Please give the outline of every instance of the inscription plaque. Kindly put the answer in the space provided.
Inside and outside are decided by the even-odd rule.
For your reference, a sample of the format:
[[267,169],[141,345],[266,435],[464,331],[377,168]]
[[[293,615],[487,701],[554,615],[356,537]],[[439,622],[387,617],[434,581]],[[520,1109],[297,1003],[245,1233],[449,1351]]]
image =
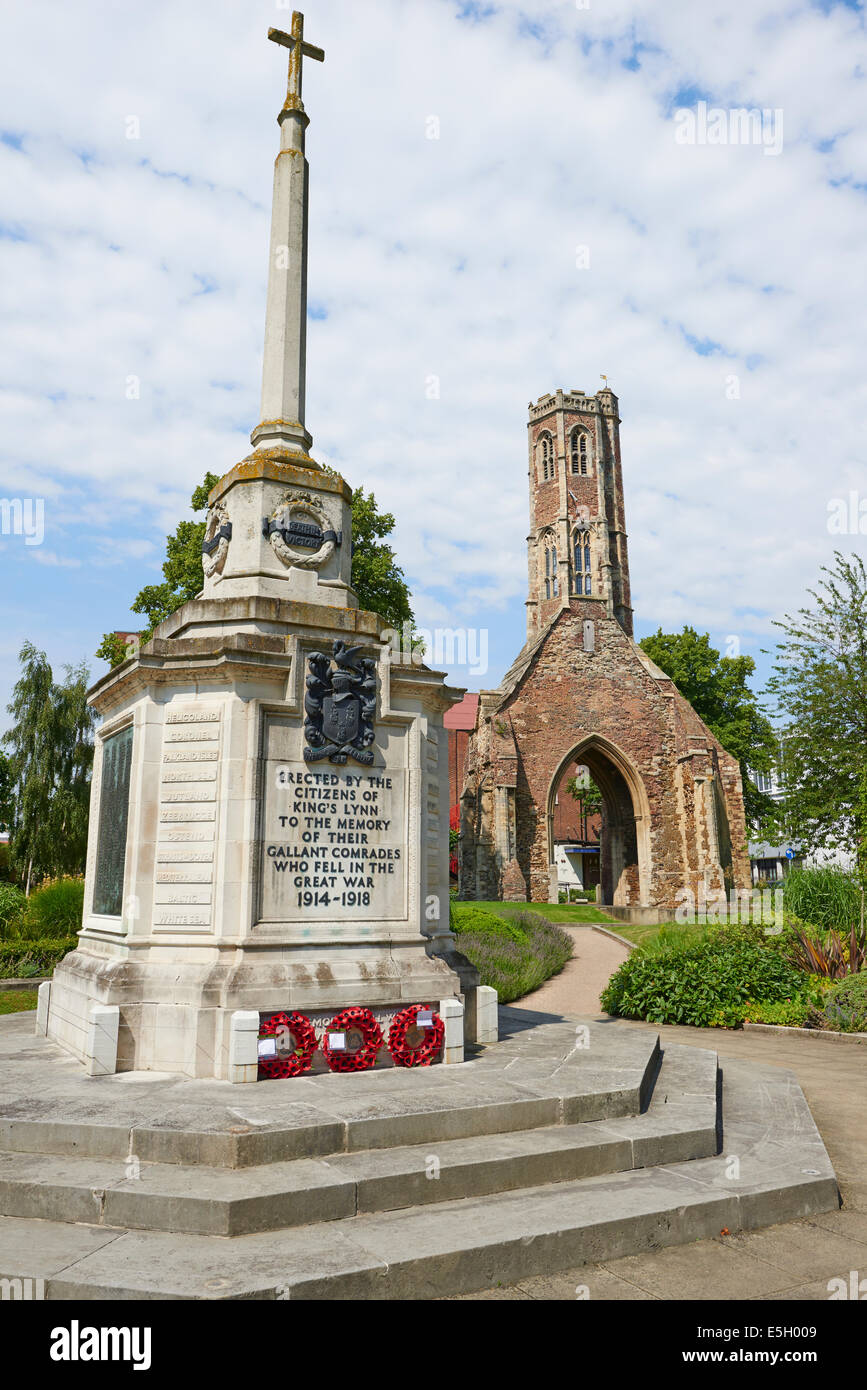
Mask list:
[[100,793],[97,850],[94,880],[93,914],[118,917],[122,914],[133,737],[133,728],[130,726],[104,740]]
[[405,918],[407,911],[407,815],[406,772],[402,769],[373,770],[328,767],[315,770],[303,762],[268,763],[263,822],[261,919],[267,921],[372,921]]

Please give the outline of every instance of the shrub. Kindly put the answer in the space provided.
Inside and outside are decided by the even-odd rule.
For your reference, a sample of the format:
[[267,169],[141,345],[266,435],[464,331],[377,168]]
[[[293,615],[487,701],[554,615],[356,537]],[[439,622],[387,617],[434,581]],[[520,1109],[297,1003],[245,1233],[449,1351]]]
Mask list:
[[758,927],[734,927],[713,930],[699,938],[635,951],[613,976],[601,997],[602,1007],[610,1013],[657,1023],[675,1023],[699,1026],[737,1026],[743,1019],[747,1001],[780,1002],[804,996],[808,981],[779,952],[768,948]]
[[[571,937],[548,920],[535,913],[519,913],[507,921],[483,910],[478,910],[473,918],[474,930],[459,929],[459,947],[480,973],[481,983],[497,990],[500,1003],[508,1003],[536,989],[565,965],[573,950]],[[489,930],[484,919],[492,921],[495,925]]]
[[11,923],[17,919],[26,900],[24,894],[17,886],[5,881],[0,881],[0,940],[4,939]]
[[846,934],[832,929],[823,933],[805,925],[795,931],[792,935],[787,952],[789,958],[796,967],[810,974],[823,976],[832,979],[841,979],[852,973],[856,973],[867,967],[867,931],[854,924]]
[[450,925],[455,934],[462,937],[468,933],[479,933],[526,945],[528,937],[525,931],[521,929],[519,919],[526,918],[529,914],[514,914],[506,918],[470,903],[453,903],[450,909]]
[[16,941],[0,942],[0,978],[29,978],[42,975],[51,975],[55,967],[67,954],[78,947],[78,936],[73,936],[56,940],[43,939],[30,942]]
[[863,970],[857,974],[850,975],[833,986],[826,996],[824,1007],[824,1013],[828,1028],[843,1032],[867,1032],[867,970]]
[[814,1013],[813,1007],[808,999],[795,998],[775,1002],[761,1001],[763,1002],[749,1001],[744,1007],[744,1020],[759,1023],[789,1027],[802,1027],[811,1020]]
[[31,893],[21,916],[10,930],[9,939],[25,940],[54,939],[70,936],[81,928],[83,915],[84,881],[79,877],[66,877],[47,881]]
[[834,929],[845,932],[860,919],[860,889],[854,878],[842,869],[834,866],[792,869],[784,882],[784,909],[799,918],[824,930]]

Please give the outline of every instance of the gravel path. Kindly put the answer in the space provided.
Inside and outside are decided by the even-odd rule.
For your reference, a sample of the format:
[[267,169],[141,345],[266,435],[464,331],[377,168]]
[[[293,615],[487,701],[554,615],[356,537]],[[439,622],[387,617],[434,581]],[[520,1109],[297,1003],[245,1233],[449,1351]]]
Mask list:
[[539,988],[516,1002],[521,1008],[538,1012],[588,1015],[597,1015],[600,1011],[599,996],[613,974],[630,953],[627,947],[588,926],[569,926],[558,923],[572,937],[574,944],[574,955],[561,972],[546,982]]

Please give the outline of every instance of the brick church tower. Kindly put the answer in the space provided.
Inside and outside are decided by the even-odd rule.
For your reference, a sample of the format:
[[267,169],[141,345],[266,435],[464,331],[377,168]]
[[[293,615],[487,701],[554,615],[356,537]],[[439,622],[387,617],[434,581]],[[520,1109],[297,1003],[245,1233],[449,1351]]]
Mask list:
[[670,916],[685,888],[699,895],[751,887],[740,770],[674,685],[634,641],[621,461],[617,396],[608,388],[593,396],[559,390],[530,406],[527,642],[498,689],[481,693],[475,727],[468,748],[461,804],[460,889],[462,898],[557,901],[553,811],[566,773],[576,763],[587,768],[603,797],[600,865],[603,900],[625,917]]
[[616,620],[630,638],[633,632],[620,451],[618,401],[608,388],[592,398],[576,391],[567,394],[559,390],[530,406],[529,467],[531,531],[528,544],[527,637],[531,642],[559,611],[568,610],[573,599],[589,597],[591,604],[581,607],[589,622],[604,617]]

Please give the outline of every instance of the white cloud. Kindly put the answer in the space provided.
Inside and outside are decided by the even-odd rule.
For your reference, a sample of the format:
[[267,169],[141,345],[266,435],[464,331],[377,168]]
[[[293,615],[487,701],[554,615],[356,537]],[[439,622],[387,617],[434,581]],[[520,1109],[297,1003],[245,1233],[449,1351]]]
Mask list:
[[[512,614],[515,649],[522,639],[526,572],[526,402],[559,385],[595,390],[604,371],[620,397],[634,607],[647,623],[768,636],[773,617],[797,606],[835,546],[826,529],[827,499],[864,484],[864,260],[867,165],[864,17],[846,6],[739,4],[664,5],[618,0],[590,7],[505,0],[486,22],[459,22],[456,0],[316,0],[306,31],[329,55],[305,74],[311,168],[311,297],[329,316],[310,325],[308,421],[319,453],[398,515],[397,550],[429,623],[447,613],[480,628],[495,614]],[[35,3],[7,15],[0,125],[23,143],[0,145],[4,200],[0,308],[8,327],[0,350],[1,490],[49,498],[65,545],[112,559],[124,546],[158,578],[162,534],[176,523],[206,469],[222,472],[244,455],[257,417],[271,171],[285,72],[284,54],[264,40],[268,24],[288,25],[289,10],[272,4],[155,0],[126,27],[98,0],[67,9]],[[675,94],[689,89],[718,104],[782,108],[786,143],[776,159],[753,147],[678,147],[671,115]],[[92,632],[124,626],[141,571],[128,586],[114,567]],[[42,625],[39,610],[19,615],[22,637]],[[518,32],[521,13],[537,26],[543,42]],[[139,117],[141,139],[125,139],[127,116]],[[577,245],[590,247],[590,269],[576,268]],[[425,398],[429,375],[441,380],[440,400]],[[440,139],[425,139],[428,116],[440,118]],[[127,399],[129,378],[138,378],[140,399]]]

